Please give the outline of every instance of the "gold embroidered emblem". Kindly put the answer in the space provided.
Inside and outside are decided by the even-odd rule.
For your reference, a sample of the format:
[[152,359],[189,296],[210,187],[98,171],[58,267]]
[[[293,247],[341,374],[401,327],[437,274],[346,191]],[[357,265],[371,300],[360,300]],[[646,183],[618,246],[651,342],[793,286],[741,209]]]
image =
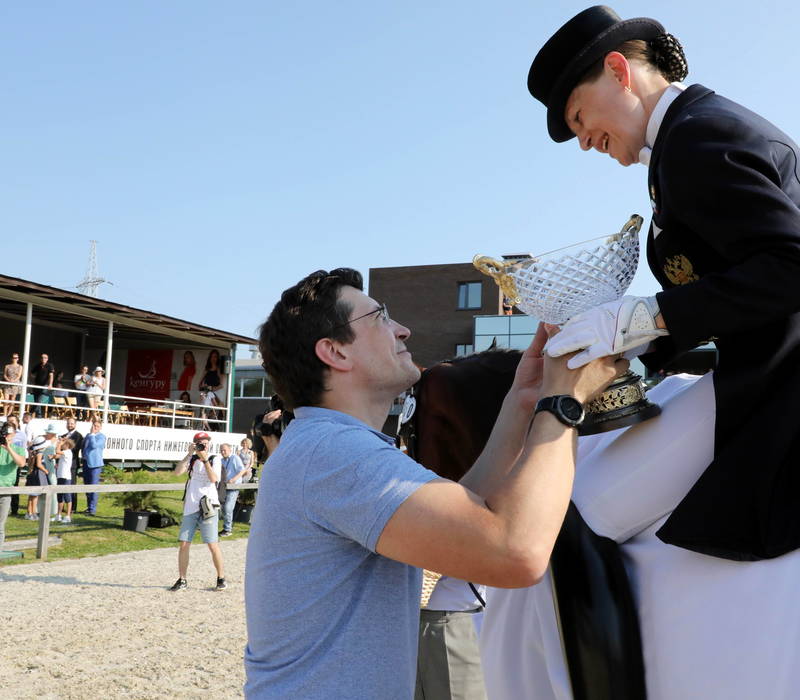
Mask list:
[[671,282],[676,285],[682,285],[699,280],[699,276],[694,273],[692,263],[683,255],[678,254],[667,259],[663,267],[664,273]]
[[652,209],[655,214],[658,214],[658,209],[657,202],[656,193],[654,185],[650,185],[649,191],[650,195],[651,205]]

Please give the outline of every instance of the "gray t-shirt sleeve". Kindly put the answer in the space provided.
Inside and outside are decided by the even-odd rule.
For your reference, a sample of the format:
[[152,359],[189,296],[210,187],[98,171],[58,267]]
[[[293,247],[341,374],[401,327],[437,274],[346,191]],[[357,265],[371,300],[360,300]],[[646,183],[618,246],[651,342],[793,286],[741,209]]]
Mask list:
[[421,486],[439,477],[412,460],[376,435],[362,429],[355,428],[336,433],[335,446],[324,440],[317,446],[304,480],[303,497],[306,517],[320,527],[352,540],[373,552],[383,528],[399,506]]

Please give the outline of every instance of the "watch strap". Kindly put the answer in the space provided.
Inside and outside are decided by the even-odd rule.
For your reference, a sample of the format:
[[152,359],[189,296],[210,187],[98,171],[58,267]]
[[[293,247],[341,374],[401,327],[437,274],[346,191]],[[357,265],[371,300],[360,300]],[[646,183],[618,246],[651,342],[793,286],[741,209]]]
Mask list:
[[550,412],[563,424],[569,427],[578,427],[583,420],[584,415],[582,410],[581,415],[578,419],[573,419],[566,415],[561,406],[562,400],[574,401],[581,405],[575,398],[569,395],[554,395],[540,399],[537,403],[534,413],[535,415],[543,411]]

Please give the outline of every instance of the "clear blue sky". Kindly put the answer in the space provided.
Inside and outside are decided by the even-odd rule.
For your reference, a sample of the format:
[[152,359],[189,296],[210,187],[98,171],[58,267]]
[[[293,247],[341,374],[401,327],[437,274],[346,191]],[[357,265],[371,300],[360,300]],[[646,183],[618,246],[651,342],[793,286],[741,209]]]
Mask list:
[[[633,211],[650,217],[644,166],[621,167],[607,156],[582,153],[574,142],[554,145],[546,135],[544,109],[527,94],[525,80],[532,56],[554,29],[588,4],[581,2],[442,0],[317,0],[304,2],[176,0],[9,2],[0,5],[0,48],[2,99],[0,146],[3,273],[70,289],[85,273],[90,238],[99,240],[100,273],[116,285],[101,287],[104,298],[251,335],[284,289],[312,270],[346,265],[358,268],[469,261],[475,253],[540,252],[618,229]],[[691,69],[687,82],[700,82],[760,113],[800,140],[796,45],[800,11],[796,2],[617,2],[612,5],[622,17],[652,16],[683,41]],[[651,293],[656,287],[643,263],[631,291]]]

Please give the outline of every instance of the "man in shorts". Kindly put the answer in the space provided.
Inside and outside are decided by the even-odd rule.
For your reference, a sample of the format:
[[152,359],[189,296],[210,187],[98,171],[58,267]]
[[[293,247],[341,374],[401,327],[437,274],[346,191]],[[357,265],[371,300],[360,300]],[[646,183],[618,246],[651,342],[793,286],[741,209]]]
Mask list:
[[176,591],[187,589],[187,574],[190,552],[190,546],[195,532],[199,527],[202,540],[208,545],[217,574],[216,590],[223,590],[227,587],[225,577],[222,557],[218,542],[219,502],[217,491],[217,484],[221,477],[221,461],[219,455],[208,455],[210,436],[204,432],[198,432],[195,436],[187,454],[176,466],[174,473],[179,476],[188,470],[189,476],[184,498],[184,509],[179,534],[180,543],[178,556],[179,578],[169,590]]

